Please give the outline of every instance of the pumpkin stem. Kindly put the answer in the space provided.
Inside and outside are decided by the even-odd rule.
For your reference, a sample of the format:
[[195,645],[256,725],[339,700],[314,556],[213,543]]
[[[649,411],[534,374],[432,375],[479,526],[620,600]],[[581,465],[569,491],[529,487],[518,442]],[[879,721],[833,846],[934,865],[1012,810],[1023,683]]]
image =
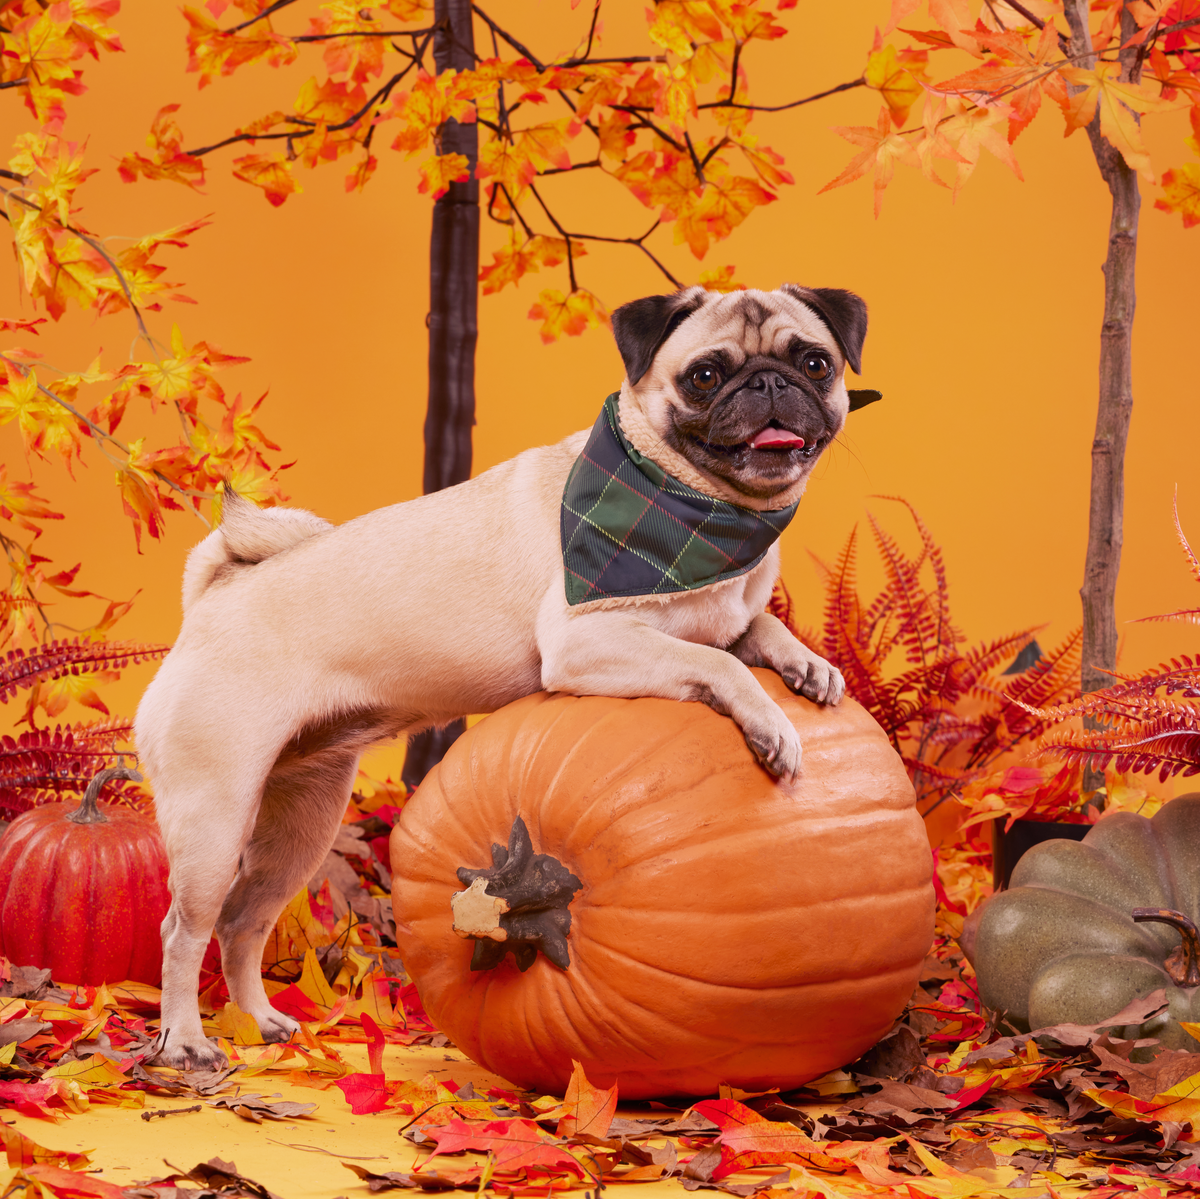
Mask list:
[[1200,929],[1185,915],[1175,910],[1152,908],[1139,908],[1132,911],[1132,917],[1135,922],[1161,922],[1175,927],[1181,935],[1181,945],[1164,961],[1164,968],[1175,985],[1185,987],[1200,987]]
[[143,777],[139,772],[122,765],[99,771],[90,781],[86,790],[80,807],[65,818],[77,824],[105,823],[109,819],[98,809],[97,802],[102,789],[112,779],[117,778],[141,782]]
[[466,889],[455,893],[451,900],[456,934],[476,940],[470,970],[493,969],[510,951],[522,973],[535,962],[539,948],[551,962],[565,971],[571,964],[566,940],[571,922],[569,904],[583,883],[560,862],[548,855],[534,853],[527,827],[520,817],[515,818],[507,849],[497,843],[491,846],[492,869],[459,868],[456,874]]

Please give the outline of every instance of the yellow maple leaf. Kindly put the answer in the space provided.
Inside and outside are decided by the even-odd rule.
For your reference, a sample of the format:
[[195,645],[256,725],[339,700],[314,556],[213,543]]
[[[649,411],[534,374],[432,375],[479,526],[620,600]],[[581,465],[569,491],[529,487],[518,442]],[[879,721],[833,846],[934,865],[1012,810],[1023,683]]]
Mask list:
[[1182,167],[1165,170],[1161,180],[1164,196],[1155,200],[1155,208],[1162,211],[1180,213],[1185,228],[1192,228],[1200,223],[1200,163],[1186,163]]
[[620,163],[624,163],[629,148],[635,143],[636,135],[629,127],[633,119],[631,114],[619,111],[611,111],[601,116],[597,126],[597,133],[599,141],[599,155],[603,158],[608,158]]
[[883,192],[893,177],[896,163],[901,162],[907,165],[919,165],[913,146],[903,137],[892,132],[890,110],[885,106],[880,109],[876,127],[834,127],[834,131],[851,143],[866,147],[839,175],[821,188],[819,194],[858,179],[869,171],[874,170],[874,214],[878,219],[881,209]]
[[700,273],[699,284],[707,290],[725,293],[737,290],[744,290],[748,288],[746,284],[732,282],[736,267],[732,265],[726,265],[705,270]]
[[1007,137],[1000,132],[997,125],[1008,121],[1007,110],[965,106],[961,102],[952,100],[951,105],[959,105],[964,109],[943,122],[940,127],[941,136],[953,147],[958,159],[953,190],[955,196],[975,170],[982,150],[986,149],[1011,169],[1018,179],[1023,180],[1023,176]]
[[126,182],[134,182],[140,175],[150,179],[164,179],[176,181],[198,190],[203,183],[205,167],[203,160],[187,154],[182,148],[183,141],[181,129],[173,114],[181,107],[178,103],[164,105],[156,115],[145,141],[151,152],[150,158],[134,151],[126,155],[118,165],[119,176]]
[[1069,97],[1064,107],[1067,135],[1089,124],[1095,114],[1099,112],[1101,133],[1121,154],[1128,167],[1136,171],[1150,182],[1156,182],[1149,155],[1142,141],[1140,127],[1134,114],[1162,111],[1174,105],[1149,92],[1144,85],[1120,80],[1120,63],[1100,61],[1092,70],[1074,67],[1062,67],[1060,72],[1067,81],[1082,90]]
[[291,41],[274,33],[268,20],[256,21],[240,33],[225,33],[208,13],[186,5],[182,11],[189,26],[187,41],[189,55],[187,71],[200,73],[199,87],[203,88],[220,76],[228,76],[241,66],[260,61],[276,67],[290,64],[296,57],[296,51]]
[[28,103],[40,125],[49,132],[58,132],[66,116],[61,103],[69,92],[77,92],[79,71],[72,64],[85,48],[71,36],[71,21],[69,5],[53,5],[15,22],[0,32],[0,64],[5,82],[23,81]]
[[233,160],[234,176],[262,189],[267,200],[275,207],[281,205],[289,195],[303,190],[293,175],[289,161],[281,154],[268,154],[248,154]]
[[894,123],[898,129],[904,123],[912,106],[922,93],[921,85],[913,75],[899,63],[896,48],[889,44],[870,53],[863,78],[866,86],[879,91],[891,114]]
[[468,180],[470,176],[469,161],[465,155],[457,153],[438,155],[422,164],[419,171],[420,177],[418,188],[419,193],[428,193],[435,201],[448,191],[450,183]]
[[597,298],[590,291],[578,289],[567,295],[556,289],[547,289],[540,293],[538,302],[533,305],[528,314],[530,319],[542,321],[540,335],[544,343],[549,344],[564,335],[577,337],[587,329],[610,324],[609,314]]

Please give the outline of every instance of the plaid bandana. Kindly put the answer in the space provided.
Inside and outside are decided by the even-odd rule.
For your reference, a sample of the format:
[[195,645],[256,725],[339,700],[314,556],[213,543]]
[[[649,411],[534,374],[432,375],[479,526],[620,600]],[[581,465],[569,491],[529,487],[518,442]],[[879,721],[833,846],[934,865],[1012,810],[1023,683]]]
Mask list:
[[759,563],[793,517],[799,504],[763,513],[709,497],[674,478],[628,443],[617,420],[618,393],[607,398],[585,448],[572,468],[565,485],[561,509],[561,538],[567,599],[570,606],[607,598],[668,594],[694,590],[747,573]]

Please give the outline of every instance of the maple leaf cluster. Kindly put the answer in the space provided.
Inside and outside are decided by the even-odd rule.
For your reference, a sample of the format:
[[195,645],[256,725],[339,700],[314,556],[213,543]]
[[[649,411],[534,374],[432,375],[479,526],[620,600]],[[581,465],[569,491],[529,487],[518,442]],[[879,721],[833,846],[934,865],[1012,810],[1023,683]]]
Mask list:
[[[902,27],[921,6],[922,0],[893,0],[888,34],[905,34],[912,42],[899,48],[877,30],[864,75],[865,85],[879,92],[882,103],[875,126],[839,126],[835,132],[863,149],[823,191],[872,175],[876,217],[898,164],[918,168],[929,181],[956,192],[969,180],[985,149],[1022,178],[1012,145],[1048,102],[1062,113],[1066,136],[1091,125],[1148,183],[1162,182],[1163,193],[1155,207],[1181,214],[1186,228],[1200,223],[1200,162],[1191,162],[1156,175],[1139,129],[1141,116],[1189,105],[1193,132],[1200,135],[1200,6],[1193,0],[1091,0],[1090,46],[1075,44],[1060,0],[983,0],[927,0],[931,28]],[[974,59],[974,65],[936,77],[932,56],[959,64]],[[1194,135],[1186,143],[1199,156],[1200,143]]]
[[[168,510],[189,511],[207,525],[206,506],[228,485],[261,504],[282,499],[277,472],[264,455],[278,449],[258,425],[260,404],[228,397],[215,374],[245,361],[201,340],[189,345],[177,323],[164,341],[146,323],[169,300],[191,303],[158,260],[164,248],[184,248],[208,222],[202,219],[142,237],[104,237],[86,228],[81,217],[79,191],[96,171],[86,166],[84,146],[65,134],[66,99],[84,91],[83,66],[101,53],[123,50],[112,25],[120,0],[0,0],[0,88],[23,100],[39,127],[17,134],[0,185],[20,283],[39,317],[0,320],[0,422],[19,434],[30,474],[36,461],[56,461],[72,476],[85,454],[101,456],[112,469],[122,510],[130,521],[140,551],[142,531],[160,539]],[[88,774],[112,764],[116,744],[127,740],[128,721],[70,725],[51,731],[33,727],[36,708],[58,717],[71,701],[110,716],[97,688],[117,678],[123,666],[165,653],[165,648],[107,641],[109,629],[132,608],[133,599],[111,600],[79,585],[80,563],[62,570],[37,550],[45,522],[64,519],[35,483],[9,478],[11,463],[0,466],[0,542],[10,567],[7,585],[0,592],[0,651],[24,642],[31,650],[19,665],[28,677],[11,685],[12,652],[1,669],[5,701],[16,685],[29,691],[23,719],[32,730],[0,748],[0,802],[11,812],[86,784]],[[94,318],[122,315],[133,320],[136,336],[129,361],[70,370],[50,364],[24,341],[50,319],[58,323],[73,309]],[[142,428],[164,404],[176,410],[180,432],[173,443],[156,445]],[[178,135],[167,110],[154,125],[155,145],[168,147]],[[57,613],[64,604],[69,612],[94,609],[76,625]]]
[[[120,165],[123,178],[171,179],[195,187],[203,182],[205,156],[226,145],[244,145],[250,152],[232,159],[233,174],[262,190],[274,206],[301,189],[295,170],[352,158],[346,190],[364,188],[378,166],[374,148],[386,136],[392,149],[418,158],[418,189],[436,199],[473,176],[484,188],[488,216],[510,229],[510,236],[479,275],[486,295],[545,268],[566,265],[570,289],[544,289],[530,311],[546,342],[608,323],[608,312],[594,293],[578,284],[576,266],[589,241],[620,241],[647,253],[673,284],[680,285],[644,244],[654,230],[673,224],[675,240],[700,258],[793,180],[781,156],[749,130],[756,106],[747,102],[746,50],[756,41],[773,42],[788,32],[764,0],[662,0],[647,12],[647,53],[621,58],[592,57],[601,33],[597,6],[586,38],[573,53],[545,63],[488,17],[494,52],[470,70],[430,72],[430,4],[417,0],[368,5],[341,0],[320,5],[304,34],[282,34],[275,27],[277,5],[240,4],[237,19],[221,24],[228,0],[209,0],[204,8],[185,7],[190,70],[198,74],[200,88],[251,63],[288,65],[308,46],[321,53],[325,77],[307,80],[290,111],[269,112],[210,145],[184,149],[173,103],[160,110],[147,141],[151,153],[131,152]],[[568,232],[553,210],[548,177],[581,170],[596,171],[623,187],[655,215],[646,233],[623,239]],[[447,121],[477,124],[481,141],[475,168],[462,153],[443,152],[441,132]],[[731,290],[732,266],[702,275],[702,285]]]

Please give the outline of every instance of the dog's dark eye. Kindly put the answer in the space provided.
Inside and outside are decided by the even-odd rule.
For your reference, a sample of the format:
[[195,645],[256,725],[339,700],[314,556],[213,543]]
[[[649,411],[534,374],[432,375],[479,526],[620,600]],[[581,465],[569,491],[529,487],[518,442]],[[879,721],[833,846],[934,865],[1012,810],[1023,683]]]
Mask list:
[[829,375],[831,368],[830,362],[824,355],[816,353],[805,354],[802,360],[802,368],[806,376],[813,380],[823,380]]
[[715,389],[720,381],[720,375],[713,367],[706,365],[696,368],[692,373],[690,381],[697,390],[704,392],[709,392]]

